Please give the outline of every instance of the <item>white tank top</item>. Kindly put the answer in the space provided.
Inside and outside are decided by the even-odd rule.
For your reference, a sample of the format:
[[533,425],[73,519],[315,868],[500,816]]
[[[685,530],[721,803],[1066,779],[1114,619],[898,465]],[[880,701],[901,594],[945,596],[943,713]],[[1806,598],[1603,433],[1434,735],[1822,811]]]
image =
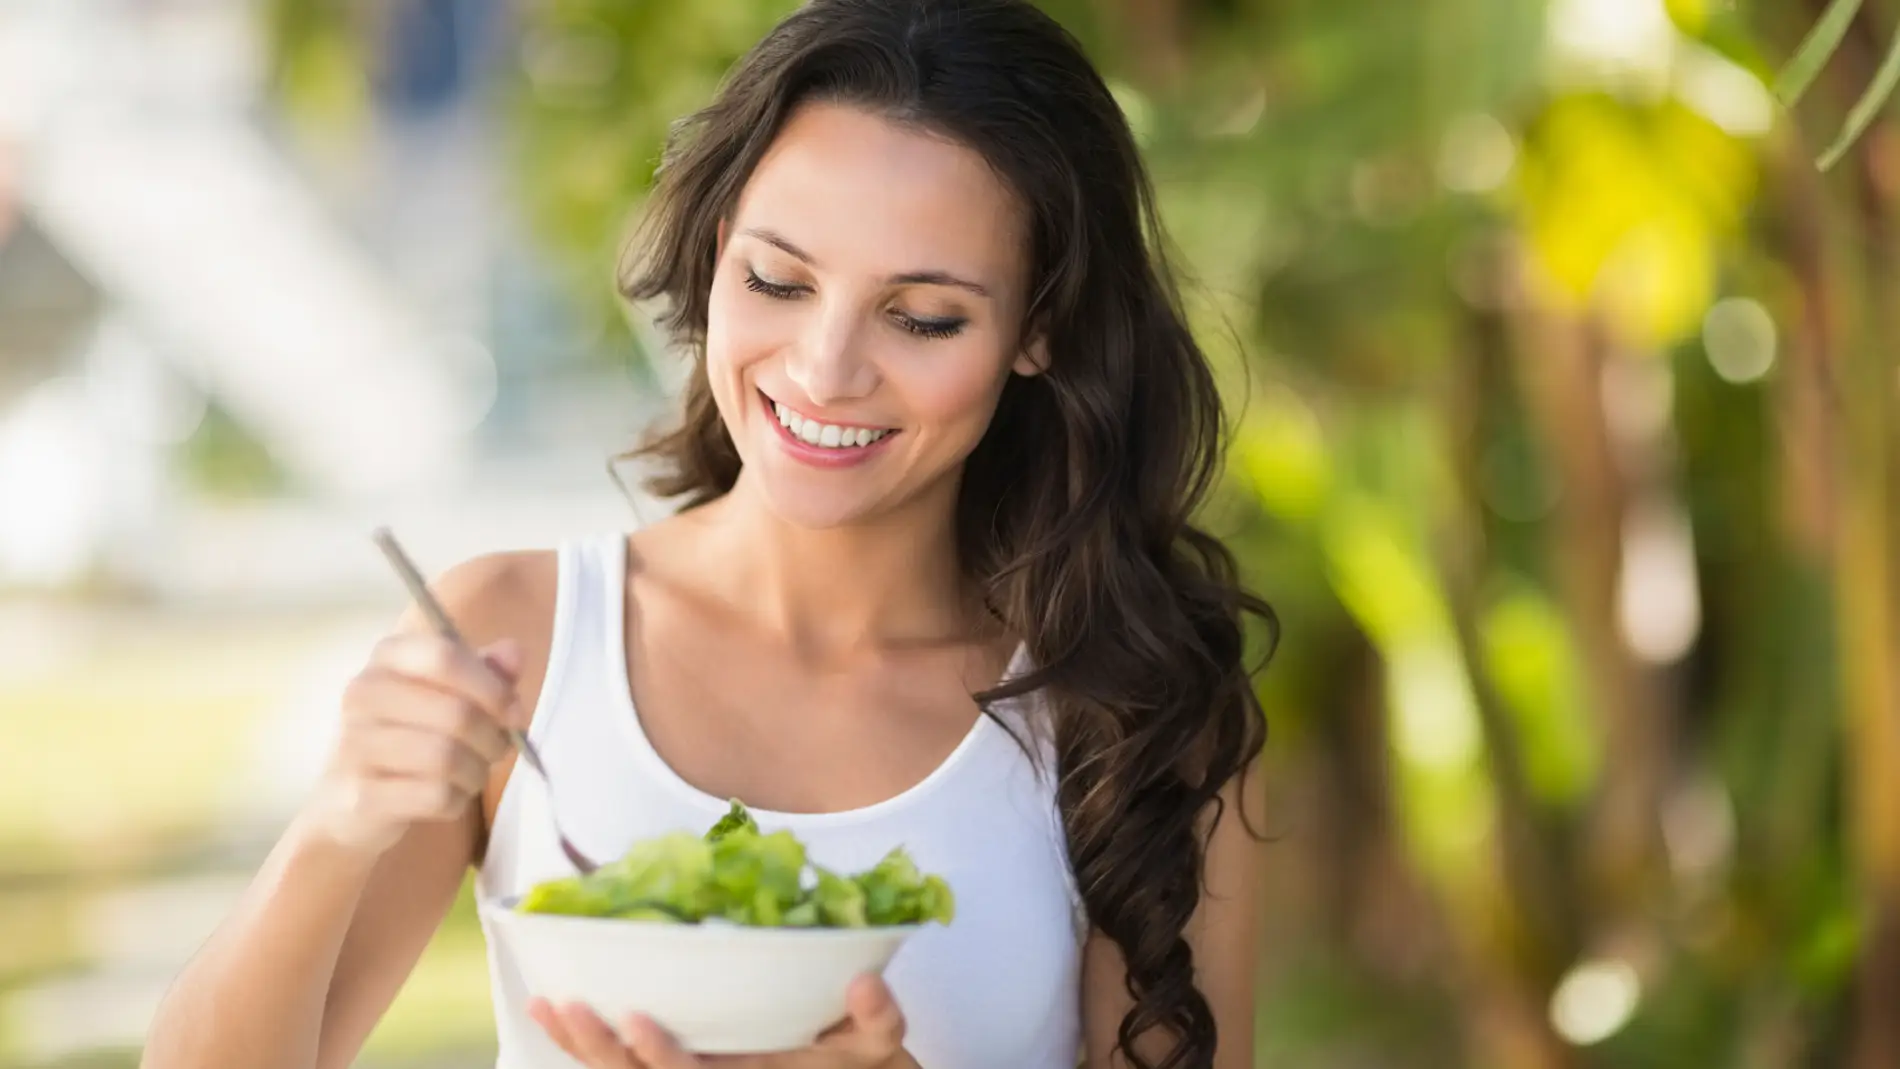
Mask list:
[[[752,810],[763,831],[789,829],[807,844],[814,863],[852,872],[869,866],[901,842],[925,871],[943,874],[957,896],[954,924],[928,927],[906,943],[885,974],[907,1019],[906,1050],[926,1069],[1074,1069],[1079,1059],[1079,955],[1086,930],[1055,802],[1046,734],[1023,713],[1034,703],[1005,702],[995,709],[1024,740],[1043,750],[1039,765],[1029,760],[1008,732],[984,715],[945,761],[922,781],[892,798],[858,809],[814,815]],[[670,768],[646,739],[631,700],[624,637],[627,540],[617,534],[564,544],[559,551],[559,585],[547,672],[529,734],[559,787],[561,824],[580,849],[597,859],[618,856],[633,840],[682,829],[703,830],[726,811],[727,803],[692,786]],[[542,880],[570,874],[549,824],[547,793],[539,776],[511,775],[501,797],[477,884],[479,894],[496,897],[520,893]],[[488,956],[499,1043],[498,1069],[573,1069],[576,1065],[526,1015],[527,990],[518,969],[488,932]]]

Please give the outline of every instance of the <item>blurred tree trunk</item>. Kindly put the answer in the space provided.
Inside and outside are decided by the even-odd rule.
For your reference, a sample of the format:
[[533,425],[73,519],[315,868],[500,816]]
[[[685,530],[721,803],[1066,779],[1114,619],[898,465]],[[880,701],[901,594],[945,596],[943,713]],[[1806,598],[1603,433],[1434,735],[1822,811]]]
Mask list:
[[1345,686],[1336,714],[1319,720],[1328,768],[1326,908],[1336,939],[1354,943],[1363,938],[1375,944],[1389,935],[1402,936],[1382,921],[1402,919],[1392,917],[1388,865],[1398,852],[1384,715],[1384,681],[1375,646],[1356,628],[1341,638],[1346,648],[1337,653]]
[[1900,882],[1900,678],[1900,633],[1896,633],[1894,554],[1899,548],[1892,531],[1895,365],[1892,352],[1900,333],[1895,255],[1894,192],[1880,172],[1881,151],[1895,148],[1892,131],[1881,128],[1864,143],[1859,179],[1865,288],[1861,329],[1840,362],[1843,417],[1840,423],[1843,496],[1836,574],[1840,610],[1849,751],[1851,833],[1866,928],[1857,971],[1853,1067],[1863,1069],[1900,1065]]
[[1498,861],[1508,893],[1490,931],[1475,940],[1471,953],[1481,961],[1483,997],[1474,1004],[1467,1028],[1489,1065],[1554,1068],[1575,1065],[1575,1053],[1553,1030],[1546,1007],[1557,977],[1575,950],[1560,863],[1539,828],[1524,769],[1521,742],[1493,684],[1479,624],[1481,578],[1493,571],[1484,534],[1484,505],[1480,486],[1485,402],[1497,376],[1508,377],[1509,343],[1498,317],[1485,313],[1471,316],[1472,338],[1453,359],[1452,373],[1442,378],[1444,388],[1434,407],[1445,416],[1446,448],[1457,486],[1456,500],[1447,507],[1437,541],[1437,562],[1459,648],[1480,719],[1498,819]]
[[1575,923],[1566,902],[1564,868],[1551,841],[1542,833],[1527,781],[1520,738],[1492,681],[1493,675],[1482,643],[1480,583],[1494,571],[1485,534],[1485,512],[1480,473],[1487,434],[1484,411],[1492,391],[1510,388],[1510,345],[1504,322],[1493,312],[1473,312],[1469,317],[1469,341],[1453,359],[1453,373],[1442,378],[1446,388],[1434,408],[1446,415],[1447,448],[1458,490],[1456,501],[1447,509],[1436,553],[1456,637],[1480,718],[1499,816],[1501,859],[1512,894],[1519,945],[1516,956],[1526,984],[1542,997],[1575,951]]
[[1810,565],[1826,566],[1837,539],[1838,506],[1832,431],[1839,416],[1839,397],[1834,387],[1838,304],[1833,291],[1847,280],[1835,278],[1827,256],[1827,208],[1808,144],[1790,135],[1774,153],[1778,251],[1792,271],[1797,289],[1795,319],[1783,340],[1782,372],[1773,378],[1780,442],[1781,527],[1790,547]]
[[[1839,634],[1846,762],[1844,807],[1863,930],[1855,972],[1851,1069],[1887,1069],[1900,1064],[1900,868],[1900,640],[1896,524],[1896,446],[1896,339],[1900,339],[1900,270],[1896,213],[1900,208],[1900,137],[1885,123],[1872,128],[1841,169],[1855,212],[1845,228],[1844,262],[1853,265],[1859,285],[1842,293],[1812,292],[1813,320],[1807,329],[1821,365],[1832,372],[1838,419],[1832,420],[1831,451],[1839,505],[1832,552]],[[1862,9],[1813,95],[1831,116],[1842,116],[1872,81],[1894,28],[1880,11]],[[1808,0],[1810,17],[1819,18],[1824,4]],[[1832,328],[1837,314],[1853,326],[1848,330]]]
[[1605,759],[1600,789],[1587,835],[1585,869],[1594,900],[1614,926],[1644,927],[1666,878],[1659,812],[1669,765],[1668,705],[1655,671],[1635,658],[1620,631],[1618,593],[1623,563],[1623,531],[1636,494],[1613,437],[1605,408],[1605,368],[1613,357],[1608,339],[1587,320],[1543,309],[1529,309],[1519,317],[1519,370],[1524,398],[1556,469],[1561,489],[1551,550],[1553,570],[1571,619],[1602,730]]

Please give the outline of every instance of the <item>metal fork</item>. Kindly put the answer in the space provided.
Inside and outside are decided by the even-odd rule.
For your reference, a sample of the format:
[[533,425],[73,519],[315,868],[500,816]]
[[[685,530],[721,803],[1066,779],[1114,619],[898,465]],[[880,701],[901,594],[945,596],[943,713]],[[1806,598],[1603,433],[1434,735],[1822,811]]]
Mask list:
[[[428,588],[426,582],[387,528],[378,528],[372,536],[438,634],[466,652],[475,653]],[[598,864],[577,848],[562,832],[554,811],[552,782],[538,752],[523,732],[511,724],[504,726],[523,761],[541,777],[547,788],[549,817],[563,854],[583,876],[597,870]]]

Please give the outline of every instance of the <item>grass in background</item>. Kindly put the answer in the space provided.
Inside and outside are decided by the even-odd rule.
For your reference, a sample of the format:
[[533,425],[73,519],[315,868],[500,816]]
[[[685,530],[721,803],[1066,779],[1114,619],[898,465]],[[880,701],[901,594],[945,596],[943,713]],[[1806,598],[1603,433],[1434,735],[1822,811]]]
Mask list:
[[[118,890],[143,870],[220,841],[236,821],[269,821],[270,813],[246,809],[241,777],[271,719],[308,678],[298,670],[336,638],[336,630],[319,620],[188,621],[168,620],[107,621],[50,655],[0,667],[0,708],[6,711],[8,743],[0,760],[0,1067],[22,1069],[131,1069],[140,1052],[114,1043],[48,1064],[30,1064],[9,1030],[8,996],[58,972],[88,966],[83,919],[93,894]],[[444,1069],[492,1064],[494,1040],[483,943],[468,881],[448,918],[367,1047],[359,1066]]]
[[21,684],[0,683],[0,707],[9,710],[9,756],[0,788],[0,870],[67,862],[131,859],[157,845],[212,831],[233,804],[233,783],[261,718],[285,697],[285,671],[307,647],[295,641],[193,631],[176,641],[148,642],[128,649],[101,649]]

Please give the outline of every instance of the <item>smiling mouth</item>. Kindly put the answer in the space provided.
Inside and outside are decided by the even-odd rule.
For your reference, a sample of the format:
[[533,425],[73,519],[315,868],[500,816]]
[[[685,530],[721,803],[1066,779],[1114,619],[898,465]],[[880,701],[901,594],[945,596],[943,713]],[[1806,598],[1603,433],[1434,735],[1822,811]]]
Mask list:
[[760,395],[768,410],[791,436],[811,447],[844,451],[864,448],[898,433],[898,429],[832,424],[804,417],[782,404],[775,401],[761,391]]

